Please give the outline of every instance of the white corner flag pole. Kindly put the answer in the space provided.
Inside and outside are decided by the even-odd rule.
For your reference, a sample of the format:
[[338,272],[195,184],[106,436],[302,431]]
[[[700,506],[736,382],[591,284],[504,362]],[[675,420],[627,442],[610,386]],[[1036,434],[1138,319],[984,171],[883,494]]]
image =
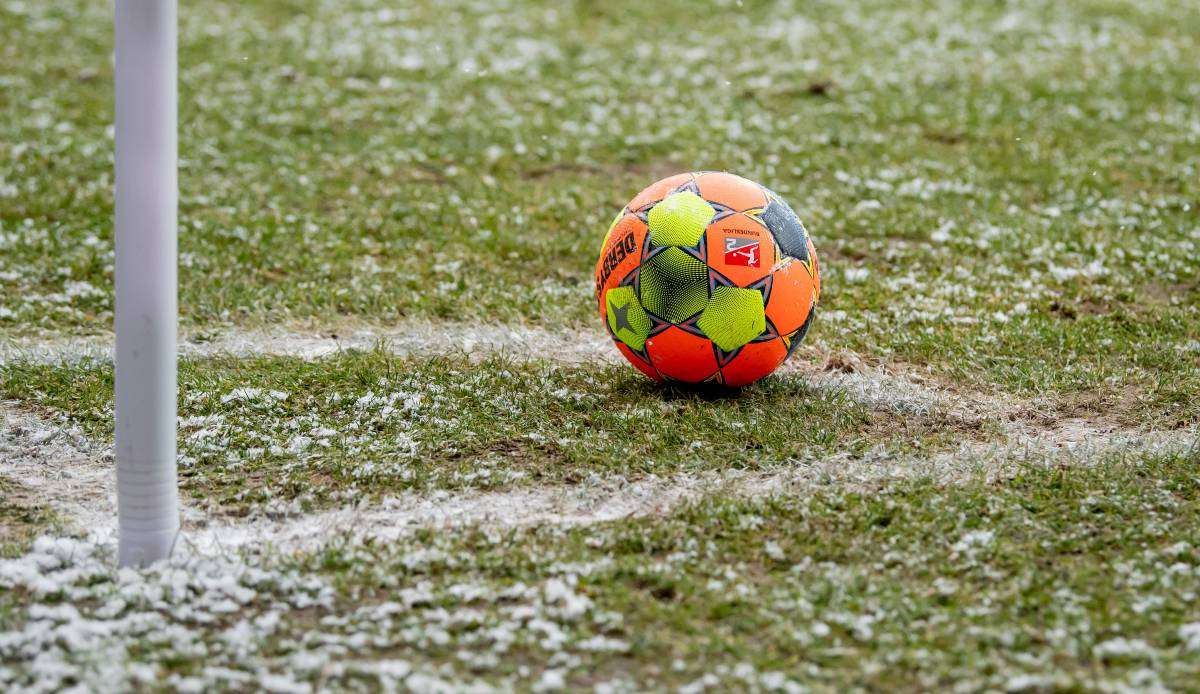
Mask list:
[[176,0],[116,0],[115,9],[115,436],[118,491],[119,540],[118,559],[120,566],[140,566],[168,556],[180,531],[176,483],[177,175],[177,69]]

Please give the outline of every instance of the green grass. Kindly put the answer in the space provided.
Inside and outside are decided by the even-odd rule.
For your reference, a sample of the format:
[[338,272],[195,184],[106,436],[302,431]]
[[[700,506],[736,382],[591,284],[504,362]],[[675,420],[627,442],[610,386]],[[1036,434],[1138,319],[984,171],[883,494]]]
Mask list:
[[[1176,3],[866,3],[724,3],[700,12],[688,1],[598,8],[582,3],[419,3],[396,10],[369,3],[263,1],[247,5],[216,2],[183,8],[181,19],[181,304],[188,329],[352,317],[382,323],[408,316],[598,326],[590,300],[591,270],[606,222],[635,191],[661,175],[691,168],[731,169],[784,193],[809,224],[823,256],[827,291],[812,340],[931,368],[1020,395],[1133,390],[1154,415],[1182,422],[1199,414],[1182,395],[1200,387],[1195,331],[1200,294],[1200,216],[1194,111],[1200,13]],[[12,71],[4,77],[0,131],[0,287],[6,296],[0,329],[11,333],[107,330],[111,320],[111,36],[107,6],[62,2],[7,5],[0,35]],[[72,51],[44,50],[62,40]]]
[[[958,684],[975,688],[1002,688],[1020,673],[1040,674],[1066,690],[1131,677],[1157,677],[1165,686],[1188,688],[1200,672],[1200,651],[1185,648],[1179,627],[1196,620],[1200,495],[1194,472],[1200,459],[1194,451],[1184,456],[1100,461],[1089,470],[1027,468],[1006,482],[939,488],[925,479],[861,492],[843,491],[752,501],[712,499],[665,519],[637,520],[578,530],[545,529],[504,534],[483,530],[468,538],[440,542],[435,532],[414,539],[413,548],[432,542],[442,559],[407,571],[404,551],[391,562],[374,558],[385,548],[327,553],[306,565],[312,571],[329,564],[357,597],[399,575],[446,585],[482,579],[502,585],[541,580],[548,575],[573,574],[598,613],[613,611],[624,617],[609,635],[629,643],[628,656],[588,659],[577,668],[582,678],[626,673],[636,682],[678,685],[724,668],[731,683],[738,664],[749,663],[757,673],[780,672],[795,680],[820,687],[923,690]],[[1141,653],[1112,653],[1100,644],[1116,639],[1146,642]]]
[[[815,461],[832,454],[860,455],[881,445],[895,452],[930,452],[949,445],[963,432],[985,439],[990,432],[966,426],[936,409],[920,416],[870,410],[835,388],[818,389],[796,374],[772,379],[737,394],[716,390],[660,388],[625,366],[577,367],[496,357],[477,364],[462,358],[406,358],[381,351],[346,352],[311,362],[293,358],[223,358],[183,361],[181,368],[181,470],[184,488],[197,498],[231,507],[277,499],[327,502],[416,488],[502,487],[516,484],[577,482],[597,474],[636,478],[686,471],[764,468]],[[97,440],[112,440],[111,362],[83,362],[56,365],[0,364],[0,393],[75,425]]]
[[[392,542],[346,543],[332,537],[323,551],[268,562],[250,570],[200,563],[183,572],[163,568],[140,579],[103,574],[80,552],[45,571],[53,590],[0,592],[0,627],[10,627],[36,609],[72,603],[87,617],[112,626],[113,644],[134,643],[131,656],[164,678],[266,671],[337,689],[372,685],[371,666],[387,661],[445,680],[527,688],[551,669],[575,689],[604,682],[660,691],[709,677],[721,689],[784,686],[789,682],[823,690],[924,691],[958,686],[968,689],[1089,690],[1119,687],[1191,689],[1200,673],[1195,603],[1200,585],[1200,492],[1194,472],[1200,460],[1195,450],[1183,455],[1099,460],[1083,468],[1028,467],[999,482],[976,480],[942,488],[927,479],[756,500],[708,499],[666,517],[620,521],[574,529],[553,526],[449,532],[434,529]],[[175,639],[140,636],[133,616],[152,606]],[[98,666],[83,651],[65,654],[85,674]],[[195,594],[186,604],[168,587],[163,598],[159,582]],[[28,674],[21,662],[9,661],[17,680]]]
[[[589,336],[602,334],[591,293],[597,249],[611,216],[644,185],[679,170],[728,169],[768,185],[789,200],[812,232],[823,270],[822,305],[800,359],[869,364],[927,383],[1018,419],[969,422],[945,412],[874,410],[795,372],[771,378],[737,395],[656,387],[624,364],[557,364],[536,354],[402,357],[379,350],[304,360],[276,357],[190,359],[181,362],[181,476],[184,493],[222,513],[320,508],[399,493],[546,484],[572,489],[595,475],[629,477],[802,465],[841,454],[851,477],[873,461],[927,460],[960,444],[1049,429],[1193,436],[1200,414],[1200,10],[1184,2],[1020,0],[965,4],[949,0],[626,2],[214,0],[180,7],[180,299],[182,331],[193,336],[300,325],[310,332],[421,321],[532,326]],[[791,681],[817,689],[1193,689],[1199,676],[1197,451],[1172,455],[1049,455],[1061,465],[1026,468],[1001,481],[841,483],[767,499],[707,498],[673,514],[581,527],[439,529],[389,543],[348,544],[335,537],[318,553],[116,575],[92,545],[32,539],[64,530],[49,508],[12,479],[0,482],[0,557],[0,662],[0,689],[31,685],[33,657],[46,650],[67,664],[59,687],[100,682],[101,688],[251,686],[233,676],[265,669],[330,689],[376,685],[378,662],[401,659],[423,676],[528,689],[549,669],[577,689],[600,683],[665,690],[710,676],[718,689],[775,688]],[[0,2],[0,341],[106,335],[112,323],[112,33],[106,2]],[[0,362],[0,394],[18,407],[111,441],[111,363]],[[74,642],[69,610],[121,624],[104,641]],[[196,639],[158,639],[175,625]]]

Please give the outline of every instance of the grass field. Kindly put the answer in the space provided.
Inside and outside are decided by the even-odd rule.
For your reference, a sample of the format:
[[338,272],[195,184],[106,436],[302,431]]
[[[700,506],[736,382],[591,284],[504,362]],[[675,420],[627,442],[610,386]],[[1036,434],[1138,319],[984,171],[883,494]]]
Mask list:
[[[415,2],[282,0],[183,3],[180,12],[180,475],[188,540],[170,563],[137,572],[113,570],[112,485],[112,29],[108,2],[0,0],[0,689],[450,690],[1197,690],[1200,670],[1200,7],[1165,0],[816,2]],[[641,187],[672,172],[725,169],[765,183],[789,200],[811,231],[823,265],[822,305],[805,344],[781,372],[735,395],[655,386],[622,361],[594,312],[591,273],[607,222]]]

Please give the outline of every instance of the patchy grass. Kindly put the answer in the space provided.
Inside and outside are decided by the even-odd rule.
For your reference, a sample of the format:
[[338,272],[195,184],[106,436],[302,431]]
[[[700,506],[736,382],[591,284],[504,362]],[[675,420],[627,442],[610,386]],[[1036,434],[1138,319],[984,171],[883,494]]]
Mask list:
[[[280,325],[402,325],[402,319],[540,326],[600,334],[589,280],[602,233],[613,213],[643,185],[679,169],[729,169],[769,185],[791,201],[815,237],[825,278],[820,315],[800,357],[831,353],[933,375],[950,391],[1032,403],[1040,423],[1080,416],[1092,427],[1184,428],[1200,419],[1200,11],[1186,3],[1028,0],[968,4],[946,0],[636,2],[290,0],[212,1],[180,7],[180,301],[183,329],[194,336]],[[1012,479],[939,488],[924,481],[765,499],[708,499],[676,514],[581,528],[439,530],[389,544],[332,542],[314,556],[178,561],[146,571],[112,574],[110,549],[81,540],[28,540],[56,524],[48,510],[7,481],[0,492],[0,687],[190,688],[447,686],[774,689],[1190,689],[1200,676],[1196,451],[1173,457],[1089,461],[1083,468],[1029,469]],[[234,357],[184,361],[181,372],[181,472],[185,492],[233,513],[276,503],[294,511],[413,490],[578,482],[593,474],[640,475],[874,457],[925,455],[997,435],[997,421],[968,425],[944,412],[874,410],[795,374],[771,378],[735,397],[653,387],[628,367],[503,358],[397,357],[379,350],[311,360]],[[105,334],[112,322],[111,6],[105,2],[7,0],[0,10],[0,340]],[[102,441],[111,440],[111,369],[105,362],[41,365],[20,361],[0,364],[0,394]]]
[[265,676],[325,687],[429,686],[429,680],[525,689],[539,684],[643,690],[702,684],[722,689],[857,688],[915,691],[949,687],[1026,690],[1189,688],[1200,674],[1200,629],[1195,604],[1200,584],[1200,491],[1195,476],[1196,450],[1179,456],[1103,460],[1084,468],[1029,467],[1008,480],[938,487],[925,480],[892,483],[864,492],[827,489],[811,495],[749,500],[708,499],[672,515],[576,528],[430,530],[395,542],[347,544],[335,538],[317,554],[262,560],[183,560],[138,574],[112,574],[104,550],[82,543],[42,540],[29,557],[0,564],[0,626],[9,632],[0,643],[0,675],[10,687],[61,676],[53,667],[36,676],[24,656],[37,652],[42,663],[62,663],[92,681],[209,685]]
[[[825,262],[824,308],[811,340],[888,359],[925,363],[947,375],[1021,394],[1060,393],[1076,401],[1134,391],[1125,420],[1185,422],[1200,415],[1185,395],[1200,388],[1196,330],[1200,292],[1197,121],[1200,12],[1173,2],[1020,2],[971,5],[941,0],[855,4],[718,3],[698,13],[693,3],[672,0],[654,5],[516,2],[410,3],[399,9],[371,2],[263,1],[252,3],[209,2],[181,9],[181,302],[185,324],[199,329],[357,316],[385,322],[403,316],[597,326],[589,298],[594,255],[610,215],[639,188],[665,173],[692,168],[730,169],[767,183],[790,199],[810,225]],[[111,321],[111,31],[108,5],[66,1],[0,7],[0,52],[14,68],[2,78],[6,117],[0,126],[0,332],[106,331]],[[73,51],[46,50],[64,41]]]
[[[344,353],[313,361],[290,358],[221,358],[183,362],[181,370],[181,473],[185,488],[198,498],[238,507],[243,502],[350,499],[408,488],[498,487],[516,483],[575,482],[597,474],[620,474],[631,478],[682,471],[749,468],[813,461],[835,453],[853,456],[881,446],[897,452],[930,452],[949,445],[964,433],[985,438],[990,433],[935,410],[922,415],[868,410],[835,388],[815,388],[797,374],[772,379],[735,394],[724,391],[659,388],[624,366],[570,367],[542,361],[520,361],[498,356],[480,363],[461,358],[401,357],[381,351]],[[0,366],[0,392],[68,421],[98,439],[111,439],[111,363],[88,361],[58,366],[17,362]]]

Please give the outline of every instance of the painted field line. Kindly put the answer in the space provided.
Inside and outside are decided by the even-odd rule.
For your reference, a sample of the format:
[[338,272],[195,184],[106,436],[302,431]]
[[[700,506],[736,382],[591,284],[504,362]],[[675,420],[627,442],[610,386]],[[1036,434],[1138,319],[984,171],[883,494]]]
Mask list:
[[[485,357],[498,352],[516,357],[541,358],[572,364],[619,361],[621,357],[601,333],[553,331],[531,326],[498,324],[476,324],[407,320],[396,326],[346,325],[316,330],[261,329],[242,331],[226,331],[214,336],[183,336],[179,344],[181,357],[238,356],[292,356],[305,359],[314,359],[351,349],[368,350],[381,343],[396,354],[462,354]],[[37,362],[73,361],[90,358],[111,359],[113,340],[111,334],[78,338],[64,337],[47,339],[15,338],[0,346],[0,363],[19,360]]]
[[998,479],[1029,465],[1091,465],[1120,456],[1178,452],[1197,445],[1197,430],[1146,433],[1114,432],[1093,427],[1081,420],[1070,420],[1051,430],[1019,435],[1002,444],[967,443],[952,451],[928,457],[876,455],[859,458],[836,456],[810,464],[778,467],[761,471],[733,471],[652,476],[636,480],[599,476],[575,485],[540,486],[488,492],[413,492],[391,497],[381,502],[282,519],[253,517],[232,522],[216,519],[189,529],[189,542],[195,552],[271,546],[283,550],[315,549],[332,537],[385,540],[399,538],[422,528],[515,527],[543,525],[576,526],[628,518],[665,515],[687,503],[716,495],[744,498],[805,494],[821,488],[870,489],[887,482],[926,478],[935,484],[958,484],[974,479]]
[[[470,526],[513,527],[544,524],[575,525],[666,514],[684,504],[710,496],[761,497],[776,494],[803,494],[819,488],[867,489],[892,480],[927,478],[938,484],[952,484],[984,476],[1003,476],[1027,464],[1091,464],[1115,455],[1178,451],[1196,445],[1197,430],[1146,433],[1116,432],[1095,427],[1082,420],[1067,420],[1052,428],[1034,431],[1016,425],[1004,444],[967,443],[952,451],[928,457],[888,455],[885,451],[861,457],[835,456],[814,463],[780,466],[761,471],[730,471],[653,476],[632,480],[614,476],[597,476],[574,485],[520,487],[501,491],[408,492],[373,503],[283,518],[261,515],[233,520],[210,516],[185,504],[183,548],[190,553],[204,554],[273,548],[282,551],[314,549],[333,537],[390,539],[400,537],[421,528],[458,528]],[[111,456],[80,436],[4,404],[0,405],[0,473],[33,490],[69,522],[99,540],[110,540],[115,535],[114,488]]]
[[[427,526],[566,524],[582,524],[661,513],[709,494],[759,495],[828,485],[870,485],[889,479],[920,476],[946,483],[980,474],[994,474],[1016,463],[1054,459],[1082,463],[1113,452],[1185,448],[1196,432],[1125,432],[1103,429],[1084,420],[1065,420],[1049,426],[1011,415],[1030,411],[1030,405],[973,393],[950,393],[920,381],[839,357],[836,369],[823,370],[808,353],[784,369],[818,389],[839,391],[870,409],[914,416],[943,415],[962,420],[998,422],[1007,439],[1001,444],[964,443],[958,450],[925,458],[881,453],[851,460],[836,456],[816,463],[751,473],[729,472],[650,477],[634,481],[621,478],[597,478],[572,486],[518,488],[501,492],[441,492],[404,494],[367,507],[338,509],[279,521],[262,517],[230,521],[210,517],[192,506],[184,509],[188,541],[197,550],[272,545],[294,547],[336,534],[372,533],[388,536]],[[482,359],[499,352],[510,356],[548,358],[567,364],[618,364],[622,360],[606,339],[521,326],[473,326],[451,323],[409,322],[396,329],[348,328],[337,333],[270,331],[227,333],[210,340],[181,342],[181,353],[193,357],[278,355],[315,359],[347,349],[369,349],[381,344],[398,355],[459,353]],[[111,456],[74,432],[65,431],[8,405],[0,409],[5,421],[0,438],[0,472],[38,490],[61,513],[84,527],[110,532],[114,522]],[[20,343],[6,347],[0,358],[47,361],[110,357],[108,342],[97,339]]]
[[[597,331],[566,332],[521,325],[477,325],[413,320],[394,327],[347,325],[320,331],[272,329],[226,332],[207,339],[186,338],[180,341],[180,356],[198,358],[223,356],[288,356],[311,360],[329,356],[344,350],[367,350],[380,346],[398,355],[464,355],[478,360],[501,354],[518,359],[544,359],[568,365],[611,365],[625,362],[605,335]],[[1002,401],[972,394],[950,396],[945,392],[903,373],[899,375],[857,363],[850,369],[823,370],[822,364],[812,362],[813,351],[803,350],[780,369],[781,374],[799,374],[813,389],[840,391],[869,409],[923,417],[935,411],[962,419],[974,420],[1011,411],[1016,405],[1010,400]],[[0,363],[19,361],[49,363],[87,359],[111,360],[112,338],[101,336],[85,338],[62,338],[47,340],[13,340],[0,348]]]
[[[380,345],[398,354],[462,354],[481,359],[499,353],[517,358],[540,357],[571,365],[620,363],[624,361],[605,337],[522,326],[494,325],[481,326],[413,321],[392,329],[344,327],[335,332],[269,330],[225,333],[207,341],[181,340],[181,354],[194,357],[271,355],[315,359],[349,349],[370,349]],[[373,528],[439,522],[485,522],[495,513],[499,522],[590,522],[650,512],[652,505],[695,496],[705,488],[724,485],[730,480],[709,476],[702,478],[652,479],[631,483],[624,480],[602,481],[585,489],[516,490],[499,496],[410,495],[374,512]],[[80,527],[103,528],[112,523],[112,457],[82,439],[11,407],[4,409],[7,437],[15,441],[9,453],[0,448],[0,472],[40,490],[64,517],[78,519]],[[798,359],[785,371],[798,374],[815,389],[839,391],[871,408],[921,416],[950,409],[943,393],[913,382],[879,372],[845,373],[823,371]],[[13,342],[0,349],[0,359],[48,363],[86,359],[111,360],[111,340],[100,338]],[[202,544],[245,544],[236,538],[257,534],[244,523],[225,527],[217,525],[193,537]],[[354,511],[336,511],[309,521],[297,519],[292,539],[314,534],[306,523],[339,527],[356,525]],[[205,525],[204,513],[185,506],[185,518],[193,528]],[[266,525],[260,534],[290,536],[286,527]],[[77,485],[69,483],[76,478],[87,482]]]

